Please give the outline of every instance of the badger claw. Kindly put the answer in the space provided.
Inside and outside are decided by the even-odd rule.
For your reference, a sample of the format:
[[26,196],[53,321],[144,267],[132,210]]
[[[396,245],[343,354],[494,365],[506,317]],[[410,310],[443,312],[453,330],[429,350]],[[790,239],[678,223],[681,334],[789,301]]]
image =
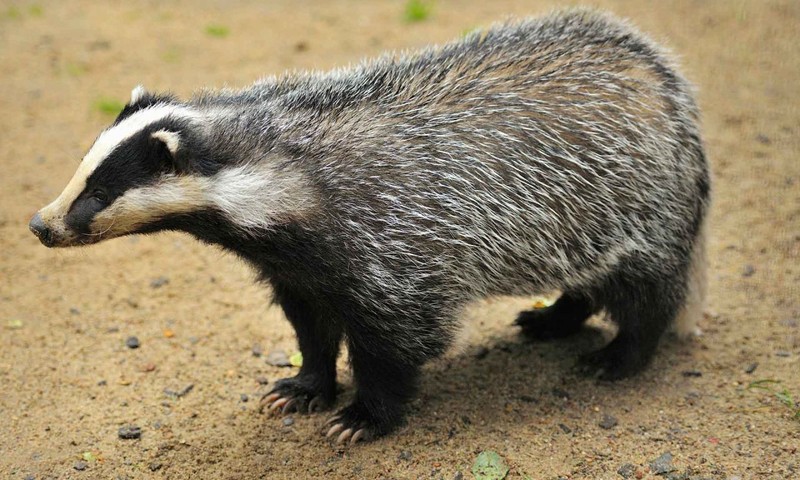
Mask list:
[[[325,436],[327,437],[325,438],[330,438],[337,434],[344,429],[344,425],[340,423],[333,425],[327,432]],[[325,422],[328,423],[330,422]]]
[[270,405],[268,409],[268,414],[274,414],[280,410],[283,414],[283,410],[282,408],[290,402],[290,399],[283,397],[281,397]]

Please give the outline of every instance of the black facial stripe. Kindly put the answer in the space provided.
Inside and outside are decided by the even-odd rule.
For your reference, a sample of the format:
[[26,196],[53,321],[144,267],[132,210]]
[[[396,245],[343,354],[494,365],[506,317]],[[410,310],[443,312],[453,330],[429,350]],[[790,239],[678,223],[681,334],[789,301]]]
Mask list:
[[66,225],[72,230],[81,234],[87,234],[91,233],[90,226],[92,221],[97,213],[107,206],[107,203],[101,201],[91,196],[90,192],[84,192],[73,202],[68,213],[65,218]]
[[98,166],[88,178],[84,193],[89,194],[95,189],[102,189],[108,196],[109,203],[130,189],[154,183],[170,165],[169,153],[163,143],[150,137],[154,127],[149,127],[135,134],[116,147]]

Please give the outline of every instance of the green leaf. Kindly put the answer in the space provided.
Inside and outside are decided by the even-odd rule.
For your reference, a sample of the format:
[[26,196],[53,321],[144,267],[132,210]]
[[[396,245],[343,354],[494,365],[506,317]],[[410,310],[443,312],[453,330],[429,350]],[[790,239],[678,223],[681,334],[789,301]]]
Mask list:
[[482,451],[477,457],[472,467],[472,472],[477,480],[503,480],[509,472],[509,468],[503,459],[495,451]]
[[432,11],[432,6],[430,1],[420,0],[410,0],[406,3],[405,10],[405,20],[408,22],[418,22],[426,20]]
[[94,106],[96,110],[104,114],[111,116],[116,116],[122,111],[125,106],[125,104],[115,99],[111,98],[104,97],[95,101]]
[[19,329],[23,328],[23,321],[19,319],[12,319],[7,321],[7,328],[12,329]]
[[303,359],[302,354],[301,352],[296,352],[289,357],[289,361],[291,365],[297,367],[301,367],[303,363]]
[[207,26],[205,30],[206,34],[214,37],[223,38],[228,36],[230,32],[229,28],[225,26],[212,24]]

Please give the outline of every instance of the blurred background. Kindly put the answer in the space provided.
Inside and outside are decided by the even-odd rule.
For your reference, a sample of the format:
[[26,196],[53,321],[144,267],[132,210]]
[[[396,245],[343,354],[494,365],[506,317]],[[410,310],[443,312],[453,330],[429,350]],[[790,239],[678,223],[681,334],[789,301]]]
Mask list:
[[[0,0],[0,405],[0,478],[26,478],[469,478],[482,452],[497,452],[497,478],[653,478],[657,471],[670,478],[792,478],[800,475],[800,416],[796,402],[800,396],[800,107],[797,97],[800,86],[800,2],[763,0],[675,1],[347,1],[143,1],[121,2]],[[294,374],[294,367],[271,366],[264,358],[296,351],[292,334],[280,311],[267,305],[268,290],[252,283],[252,273],[234,258],[178,234],[118,239],[83,250],[45,250],[27,229],[28,218],[58,195],[92,141],[122,107],[136,84],[186,97],[200,88],[243,87],[261,77],[295,70],[340,68],[387,50],[410,49],[445,42],[508,17],[540,15],[558,7],[580,4],[604,8],[628,19],[675,52],[684,74],[696,85],[715,185],[711,225],[709,309],[701,323],[704,335],[686,345],[668,339],[652,368],[637,378],[611,385],[576,376],[571,369],[576,353],[603,340],[597,334],[545,345],[523,343],[510,324],[518,310],[529,307],[531,299],[490,299],[469,309],[463,349],[429,366],[407,427],[388,438],[345,451],[329,445],[320,435],[325,415],[270,418],[258,413],[258,398],[279,378]],[[120,427],[141,428],[139,439],[120,439]],[[351,391],[344,361],[340,369],[345,398]]]

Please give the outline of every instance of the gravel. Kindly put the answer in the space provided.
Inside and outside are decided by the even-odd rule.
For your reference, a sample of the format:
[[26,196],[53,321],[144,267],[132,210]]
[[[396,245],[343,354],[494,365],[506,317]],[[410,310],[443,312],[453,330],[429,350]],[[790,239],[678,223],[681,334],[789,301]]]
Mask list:
[[622,477],[627,479],[632,477],[635,475],[636,469],[635,465],[630,463],[626,463],[619,467],[617,473]]
[[135,336],[130,336],[125,340],[125,344],[128,348],[132,349],[136,349],[140,347],[140,343],[139,339]]
[[660,456],[649,463],[650,469],[653,474],[658,475],[664,475],[668,473],[677,470],[672,464],[673,455],[669,452],[665,452]]
[[273,366],[282,367],[290,367],[291,363],[286,352],[282,350],[276,350],[269,353],[266,358],[266,363]]
[[186,395],[193,390],[195,384],[189,384],[183,388],[179,390],[173,390],[166,387],[163,391],[166,396],[173,398],[180,398]]
[[87,469],[89,464],[85,461],[81,460],[74,463],[73,468],[78,471],[83,471]]
[[598,424],[601,428],[606,429],[611,429],[618,425],[618,419],[611,415],[605,414],[601,420]]
[[141,427],[134,425],[125,425],[127,426],[120,427],[118,431],[118,437],[123,440],[140,439],[142,432]]

